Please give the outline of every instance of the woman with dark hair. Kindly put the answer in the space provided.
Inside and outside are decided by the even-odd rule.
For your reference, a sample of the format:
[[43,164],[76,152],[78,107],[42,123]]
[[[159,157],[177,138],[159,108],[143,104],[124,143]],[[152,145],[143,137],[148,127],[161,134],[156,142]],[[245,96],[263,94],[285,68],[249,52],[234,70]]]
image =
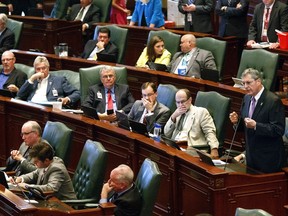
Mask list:
[[147,47],[145,47],[138,60],[137,59],[136,67],[148,67],[147,63],[148,61],[153,62],[160,64],[168,65],[170,62],[171,57],[171,53],[164,47],[164,41],[161,37],[156,35],[157,36],[152,37],[149,42]]

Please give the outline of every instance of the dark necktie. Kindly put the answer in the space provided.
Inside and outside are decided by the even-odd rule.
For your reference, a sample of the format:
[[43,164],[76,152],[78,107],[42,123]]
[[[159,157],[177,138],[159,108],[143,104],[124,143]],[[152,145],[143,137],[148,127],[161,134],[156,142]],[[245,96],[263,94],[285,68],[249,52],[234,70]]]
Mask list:
[[268,42],[267,32],[269,21],[269,12],[270,8],[266,8],[266,11],[264,19],[264,24],[263,28],[265,32],[266,30],[266,35],[264,35],[261,37],[261,41],[266,42]]
[[118,193],[114,193],[112,197],[111,198],[110,202],[114,203],[113,202],[118,198]]
[[82,17],[84,12],[84,7],[82,7],[79,12],[75,19],[76,20],[81,20]]
[[107,110],[112,110],[113,108],[113,103],[112,96],[110,88],[107,92],[107,97],[108,101]]
[[42,174],[40,180],[39,184],[42,185],[43,183],[45,174],[47,170],[44,169]]
[[256,101],[255,97],[252,97],[251,100],[249,110],[249,118],[252,118],[253,113],[255,109]]
[[185,118],[185,114],[182,114],[179,120],[179,122],[177,126],[177,129],[179,132],[182,131],[183,127],[184,120]]

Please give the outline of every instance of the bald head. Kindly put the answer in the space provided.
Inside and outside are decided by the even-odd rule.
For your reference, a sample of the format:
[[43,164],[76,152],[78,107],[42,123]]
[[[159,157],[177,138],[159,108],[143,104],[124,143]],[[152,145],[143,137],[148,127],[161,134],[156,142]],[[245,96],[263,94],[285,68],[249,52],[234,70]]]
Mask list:
[[181,42],[180,44],[181,50],[183,53],[187,53],[191,51],[195,46],[196,48],[196,39],[194,35],[192,34],[186,34],[181,37]]
[[131,168],[128,166],[124,164],[122,164],[120,165],[114,169],[113,169],[111,173],[113,173],[115,175],[115,179],[120,183],[124,183],[125,184],[128,186],[132,184],[134,176],[134,174]]

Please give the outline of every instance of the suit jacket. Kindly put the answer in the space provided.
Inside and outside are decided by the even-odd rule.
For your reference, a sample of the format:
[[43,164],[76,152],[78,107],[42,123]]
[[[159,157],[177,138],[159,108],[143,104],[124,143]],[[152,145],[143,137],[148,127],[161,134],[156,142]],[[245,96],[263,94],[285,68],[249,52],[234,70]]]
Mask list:
[[[83,19],[83,23],[87,23],[89,25],[89,29],[91,27],[93,23],[101,22],[100,21],[100,10],[97,6],[92,3],[90,7],[85,15],[85,16]],[[81,4],[76,4],[71,7],[71,12],[64,18],[68,21],[74,21],[79,12],[82,7]]]
[[[196,48],[187,66],[187,69],[186,76],[193,76],[197,78],[200,78],[201,76],[200,72],[201,68],[207,68],[217,70],[215,61],[213,56],[211,52],[209,51],[198,48]],[[172,73],[174,73],[177,68],[178,65],[182,59],[185,54],[186,53],[178,52],[173,56],[172,60],[168,66],[168,70]]]
[[31,185],[31,187],[38,189],[44,192],[47,191],[54,191],[56,197],[61,200],[62,199],[77,199],[76,196],[71,179],[62,159],[58,157],[54,157],[52,162],[48,168],[43,177],[44,169],[45,168],[39,168],[34,171],[24,175],[22,175],[24,182],[30,184],[34,184],[33,186]]
[[[216,4],[215,11],[221,18],[220,20],[219,31],[218,35],[222,37],[229,36],[235,36],[239,38],[247,38],[248,32],[247,18],[247,14],[249,6],[249,1],[247,0],[231,0],[230,5],[228,4],[228,0],[218,0]],[[224,12],[220,9],[224,6],[228,7],[227,8]],[[236,8],[237,4],[241,3],[241,8]]]
[[6,28],[2,33],[0,36],[0,55],[1,55],[7,50],[13,49],[15,45],[15,35],[10,29]]
[[[158,123],[163,126],[161,127],[163,128],[170,116],[170,110],[164,105],[158,102],[153,112],[153,115],[148,115],[146,118],[147,124],[147,131],[151,133],[153,133],[154,127],[154,123]],[[137,100],[133,105],[131,110],[130,111],[129,116],[128,114],[129,119],[139,122],[141,118],[145,108],[141,100]]]
[[[78,90],[69,83],[65,76],[55,76],[50,74],[48,80],[48,84],[47,88],[46,95],[48,101],[56,101],[60,97],[69,97],[71,101],[70,104],[75,104],[80,98],[80,91]],[[33,84],[29,84],[28,79],[22,86],[16,96],[22,100],[25,100],[30,101],[34,95],[38,87],[38,82],[36,79]],[[58,93],[58,96],[54,96],[52,90],[53,90],[56,89]]]
[[[139,190],[135,184],[133,184],[133,186],[128,190],[122,194],[118,196],[119,197],[113,201],[115,202],[113,202],[116,206],[115,210],[114,211],[115,216],[139,216],[141,210],[142,204],[142,199]],[[115,193],[111,193],[113,197],[114,194]],[[111,198],[110,196],[109,200]]]
[[188,4],[188,0],[179,0],[178,5],[178,9],[180,13],[185,14],[185,23],[184,30],[187,31],[198,32],[207,33],[211,33],[213,32],[213,28],[211,18],[211,14],[214,8],[214,1],[212,0],[195,0],[194,3],[196,6],[196,11],[192,12],[190,12],[192,15],[192,26],[187,20],[187,15],[188,13],[182,9],[182,5],[187,4]]
[[20,89],[23,84],[24,84],[27,79],[27,75],[24,72],[20,71],[18,71],[15,67],[10,74],[10,75],[6,82],[4,83],[3,88],[3,89],[7,89],[8,86],[12,84],[16,85],[19,89]]
[[[98,41],[96,40],[89,40],[85,45],[84,50],[81,57],[87,59],[90,55],[91,53],[95,48]],[[117,59],[118,53],[118,49],[113,43],[109,42],[100,53],[114,55],[115,57],[115,59]]]
[[[206,108],[193,106],[191,105],[189,110],[186,114],[186,119],[183,123],[183,128],[179,141],[188,140],[188,146],[209,145],[211,149],[218,148],[219,144],[216,135],[216,129],[214,124],[213,119]],[[177,116],[175,124],[170,118],[166,124],[164,128],[164,136],[175,138],[178,133],[178,126],[181,116]]]
[[135,4],[134,12],[133,12],[131,21],[133,22],[137,22],[139,27],[140,26],[142,25],[142,18],[145,17],[145,20],[148,27],[149,27],[150,24],[154,24],[156,28],[158,28],[164,26],[165,22],[164,20],[164,16],[162,12],[162,1],[160,0],[150,0],[147,4],[143,4],[140,0],[137,0]]
[[[105,111],[106,105],[106,100],[105,89],[102,83],[101,84],[97,84],[89,87],[88,95],[83,104],[86,106],[92,107],[97,109],[97,112],[102,113],[106,112]],[[128,85],[119,84],[115,84],[114,86],[114,90],[116,102],[116,105],[118,110],[122,110],[127,114],[128,114],[135,100],[134,99],[129,89]],[[102,94],[101,98],[96,94],[99,92]]]
[[[267,31],[267,35],[270,42],[276,42],[278,41],[278,37],[275,31],[275,29],[277,29],[281,31],[286,32],[288,31],[288,6],[279,1],[275,1],[271,12]],[[263,17],[265,6],[263,3],[259,3],[261,4],[256,5],[254,12],[253,18],[250,24],[249,31],[248,40],[254,40],[257,42],[261,42],[262,26],[263,21]]]
[[[254,111],[252,117],[252,119],[256,121],[256,130],[244,127],[245,132],[246,144],[246,156],[247,166],[266,173],[275,172],[280,171],[283,165],[284,161],[284,149],[282,136],[283,136],[285,129],[285,118],[284,107],[280,99],[273,93],[267,90],[264,90],[257,103]],[[241,109],[241,114],[242,120],[248,116],[251,96],[245,94],[243,101]]]

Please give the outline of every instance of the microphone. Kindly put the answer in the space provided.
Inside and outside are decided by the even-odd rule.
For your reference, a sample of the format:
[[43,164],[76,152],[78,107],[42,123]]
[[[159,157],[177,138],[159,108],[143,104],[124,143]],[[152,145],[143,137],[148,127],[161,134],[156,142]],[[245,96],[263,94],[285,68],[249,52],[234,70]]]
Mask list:
[[28,203],[31,203],[31,201],[29,197],[28,195],[27,197],[27,195],[23,190],[21,186],[15,181],[13,182],[15,183],[17,188],[20,190],[23,195],[28,201]]

